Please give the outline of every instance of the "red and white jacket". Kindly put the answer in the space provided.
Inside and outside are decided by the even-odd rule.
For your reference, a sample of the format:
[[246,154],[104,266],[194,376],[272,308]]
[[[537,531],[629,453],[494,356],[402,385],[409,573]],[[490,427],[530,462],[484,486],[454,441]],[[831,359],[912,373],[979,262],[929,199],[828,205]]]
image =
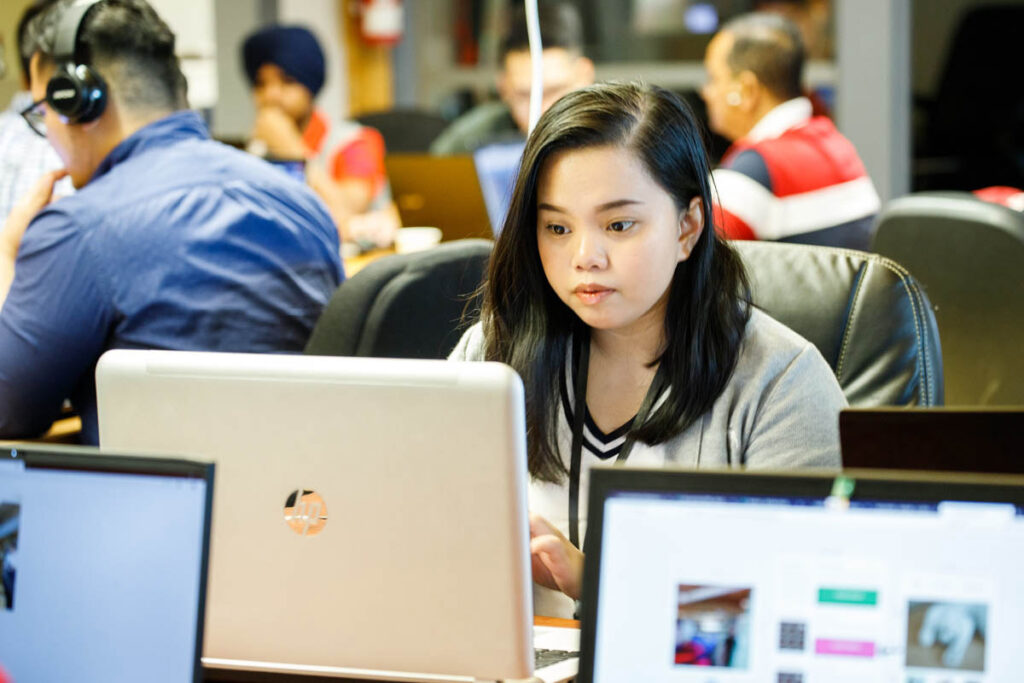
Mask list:
[[372,199],[370,209],[383,209],[392,199],[384,163],[385,147],[383,137],[376,129],[346,120],[331,122],[323,111],[315,109],[303,134],[303,141],[312,159],[317,160],[333,180],[359,179],[369,183]]
[[880,207],[880,199],[854,147],[826,117],[812,117],[810,100],[800,97],[782,103],[766,114],[745,137],[735,142],[726,153],[719,168],[713,172],[716,226],[726,238],[788,241],[844,247],[865,250],[869,248],[875,219]]

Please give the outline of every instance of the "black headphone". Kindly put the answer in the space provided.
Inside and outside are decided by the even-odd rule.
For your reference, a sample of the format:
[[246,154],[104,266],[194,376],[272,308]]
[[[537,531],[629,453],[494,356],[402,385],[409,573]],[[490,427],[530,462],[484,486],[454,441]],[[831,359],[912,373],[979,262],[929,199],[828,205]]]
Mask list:
[[79,59],[79,33],[87,15],[101,0],[80,0],[70,6],[61,18],[58,26],[53,57],[57,64],[55,72],[47,84],[46,99],[48,106],[56,113],[66,118],[68,123],[86,123],[97,119],[104,111],[107,100],[107,83],[97,72]]

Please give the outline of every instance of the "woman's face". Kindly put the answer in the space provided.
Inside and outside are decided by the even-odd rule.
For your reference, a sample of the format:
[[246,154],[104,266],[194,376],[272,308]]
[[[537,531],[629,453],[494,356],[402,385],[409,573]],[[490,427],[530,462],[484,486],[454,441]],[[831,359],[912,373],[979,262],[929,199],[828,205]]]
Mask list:
[[662,327],[671,283],[677,264],[688,257],[704,226],[699,196],[684,211],[677,207],[673,199],[648,173],[642,161],[631,151],[614,145],[562,151],[546,161],[538,176],[537,234],[540,259],[548,282],[559,298],[593,329],[622,332]]

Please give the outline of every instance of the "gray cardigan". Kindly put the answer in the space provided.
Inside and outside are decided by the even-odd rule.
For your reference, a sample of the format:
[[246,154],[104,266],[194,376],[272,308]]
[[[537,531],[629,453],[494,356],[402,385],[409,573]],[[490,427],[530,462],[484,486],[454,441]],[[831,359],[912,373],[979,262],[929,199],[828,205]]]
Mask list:
[[[653,446],[636,443],[626,465],[727,468],[742,467],[778,470],[801,468],[840,468],[838,413],[847,403],[830,367],[812,344],[766,314],[754,309],[748,323],[736,368],[718,399],[704,416],[672,440]],[[543,516],[567,534],[568,498],[566,483],[555,484],[535,481],[530,486],[530,511]],[[466,332],[449,358],[453,360],[483,360],[483,331],[479,323]],[[580,485],[581,535],[585,526],[589,468],[602,461],[584,449]],[[569,468],[571,429],[558,401],[560,412],[557,437],[563,463]],[[536,605],[539,614],[563,615],[571,612],[571,601],[558,605]]]
[[[636,445],[629,460],[631,464],[649,460],[643,453],[658,451],[659,462],[698,467],[727,467],[746,466],[767,469],[789,469],[799,467],[839,468],[838,413],[846,401],[831,369],[812,344],[764,313],[753,309],[734,373],[711,409],[695,424],[668,442],[656,446]],[[449,358],[453,360],[483,360],[483,332],[479,322],[465,333]],[[559,421],[559,438],[565,460],[568,465],[569,424],[563,413]]]

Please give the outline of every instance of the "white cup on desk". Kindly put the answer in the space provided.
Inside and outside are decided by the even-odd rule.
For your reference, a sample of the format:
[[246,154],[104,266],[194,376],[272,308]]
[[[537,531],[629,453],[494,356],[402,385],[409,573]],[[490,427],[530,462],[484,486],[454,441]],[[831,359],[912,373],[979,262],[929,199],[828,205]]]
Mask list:
[[429,249],[435,246],[441,241],[442,235],[441,230],[435,227],[405,227],[397,230],[394,240],[394,248],[397,253],[409,253]]

